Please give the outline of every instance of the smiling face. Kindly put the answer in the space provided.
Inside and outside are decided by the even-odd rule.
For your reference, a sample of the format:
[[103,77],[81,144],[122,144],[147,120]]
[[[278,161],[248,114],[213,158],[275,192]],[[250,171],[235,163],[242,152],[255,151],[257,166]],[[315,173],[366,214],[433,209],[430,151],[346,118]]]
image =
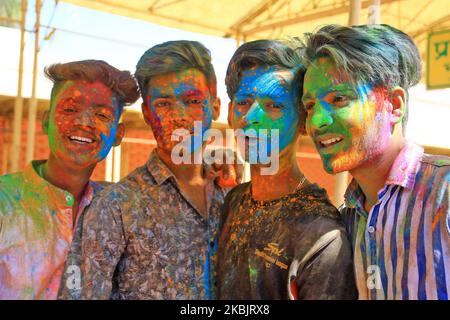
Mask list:
[[[184,129],[188,131],[191,136],[191,152],[198,150],[202,147],[203,136],[204,132],[211,127],[212,121],[218,117],[220,105],[218,98],[211,96],[207,80],[204,74],[198,70],[192,68],[155,76],[150,79],[148,86],[148,92],[146,102],[143,106],[143,111],[145,120],[152,128],[159,149],[169,154],[179,141],[172,141],[171,138],[175,130],[180,129]],[[194,121],[202,121],[202,127],[197,129],[195,133],[201,135],[194,140]]]
[[[264,67],[259,66],[246,70],[243,74],[238,89],[230,103],[229,118],[229,122],[233,129],[241,129],[245,131],[252,129],[259,135],[256,139],[246,139],[246,150],[248,150],[248,145],[258,145],[259,148],[267,147],[267,154],[269,154],[278,147],[280,153],[289,148],[295,148],[297,139],[299,132],[299,108],[296,103],[296,98],[294,90],[291,90],[294,77],[293,71],[287,70],[280,70],[273,67]],[[276,141],[277,146],[272,145],[270,137],[271,130],[276,129],[279,133],[279,141]],[[260,129],[267,129],[267,145],[259,134]],[[248,151],[246,151],[246,160],[248,160]]]
[[47,132],[49,137],[49,143],[52,155],[68,164],[84,167],[89,167],[104,159],[116,140],[120,139],[117,134],[118,128],[118,123],[122,109],[110,88],[99,82],[90,83],[82,80],[63,81],[54,93],[51,109],[48,119],[44,120],[44,128]]
[[323,57],[316,60],[307,70],[304,81],[304,92],[302,100],[307,112],[306,130],[313,140],[322,159],[325,170],[330,173],[336,173],[351,170],[372,162],[386,150],[391,138],[391,131],[389,103],[385,89],[373,87],[368,85],[353,85],[348,76],[338,70],[330,58]]

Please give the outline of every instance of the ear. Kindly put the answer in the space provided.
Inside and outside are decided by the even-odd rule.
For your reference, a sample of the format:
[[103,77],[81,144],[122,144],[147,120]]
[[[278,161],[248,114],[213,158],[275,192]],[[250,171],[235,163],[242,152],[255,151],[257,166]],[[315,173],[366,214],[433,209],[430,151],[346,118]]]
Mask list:
[[117,129],[113,146],[119,146],[123,138],[125,131],[125,127],[123,123],[119,123],[117,127]]
[[228,104],[228,116],[227,118],[228,124],[231,128],[232,126],[232,102],[231,100]]
[[45,110],[47,111],[44,111],[42,119],[42,129],[45,134],[48,134],[49,118],[50,113],[49,110]]
[[220,111],[221,101],[219,97],[215,97],[213,101],[212,108],[213,106],[213,120],[217,120],[220,114]]
[[151,114],[150,108],[144,101],[141,105],[142,115],[143,113],[144,120],[147,124],[147,125],[151,126],[150,120],[151,118]]
[[391,108],[388,109],[391,114],[391,124],[394,125],[402,122],[406,109],[406,93],[404,89],[400,87],[397,86],[392,89],[390,93],[389,100],[390,105],[391,103]]

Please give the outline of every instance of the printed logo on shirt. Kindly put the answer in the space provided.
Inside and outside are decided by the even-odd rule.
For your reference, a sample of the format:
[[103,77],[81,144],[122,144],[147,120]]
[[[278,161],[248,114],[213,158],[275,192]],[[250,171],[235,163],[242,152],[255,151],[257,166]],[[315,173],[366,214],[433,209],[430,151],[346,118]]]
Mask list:
[[278,247],[280,246],[276,243],[270,242],[262,251],[258,249],[255,249],[255,255],[264,259],[266,268],[271,268],[269,267],[273,264],[282,269],[287,270],[288,268],[287,264],[286,264],[279,260],[284,249]]

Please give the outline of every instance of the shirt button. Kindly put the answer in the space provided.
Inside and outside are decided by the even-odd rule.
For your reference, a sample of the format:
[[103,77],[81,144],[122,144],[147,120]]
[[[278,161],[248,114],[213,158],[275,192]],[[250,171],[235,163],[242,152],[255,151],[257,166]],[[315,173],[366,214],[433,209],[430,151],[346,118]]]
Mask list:
[[373,226],[369,226],[368,228],[368,232],[370,233],[374,233],[375,232],[375,228]]
[[66,201],[67,205],[72,206],[74,202],[74,200],[72,196],[70,195],[66,195]]

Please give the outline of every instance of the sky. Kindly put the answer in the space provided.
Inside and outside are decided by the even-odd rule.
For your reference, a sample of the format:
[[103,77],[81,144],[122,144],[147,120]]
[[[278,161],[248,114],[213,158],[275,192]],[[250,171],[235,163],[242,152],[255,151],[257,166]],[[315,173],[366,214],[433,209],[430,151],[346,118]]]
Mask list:
[[[44,0],[41,15],[41,23],[58,29],[48,40],[43,40],[50,30],[42,27],[40,39],[37,97],[46,99],[50,97],[51,82],[43,76],[44,66],[54,63],[86,59],[97,59],[104,60],[118,68],[134,73],[136,63],[144,52],[154,45],[170,40],[198,40],[210,49],[218,81],[218,94],[222,101],[222,108],[219,122],[226,122],[228,100],[224,83],[227,65],[236,48],[236,40],[199,34],[161,26],[144,21],[96,11],[60,2],[56,6],[54,0]],[[407,137],[421,144],[450,148],[450,127],[448,123],[450,116],[450,89],[427,91],[422,83],[410,90],[410,113],[407,130]],[[8,45],[0,51],[0,94],[15,96],[17,89],[17,68],[19,61],[20,32],[16,29],[0,27],[0,39]],[[31,92],[34,36],[28,32],[26,37],[23,96],[30,96]],[[28,0],[27,29],[32,30],[34,26],[35,16],[34,10],[35,0]],[[134,108],[139,109],[140,100]]]

